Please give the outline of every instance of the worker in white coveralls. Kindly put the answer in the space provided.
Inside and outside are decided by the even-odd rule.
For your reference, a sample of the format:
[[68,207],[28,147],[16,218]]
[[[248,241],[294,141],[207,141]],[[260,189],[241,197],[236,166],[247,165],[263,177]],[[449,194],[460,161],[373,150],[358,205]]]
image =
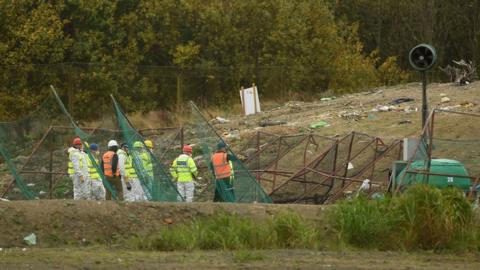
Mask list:
[[98,144],[92,143],[89,148],[90,148],[90,152],[95,162],[95,164],[87,155],[87,160],[89,175],[90,194],[89,199],[94,200],[105,200],[106,192],[104,187],[98,169],[100,165],[99,158],[100,154]]
[[142,160],[144,171],[145,169],[147,174],[151,179],[151,181],[153,181],[154,175],[153,169],[153,165],[151,155],[153,155],[153,143],[152,141],[147,139],[144,142],[146,149],[142,152],[140,156]]
[[139,179],[139,182],[142,188],[142,192],[144,200],[149,200],[147,199],[153,195],[149,193],[153,191],[154,184],[153,165],[151,161],[151,152],[144,147],[144,143],[140,141],[135,141],[133,145],[133,151],[131,151],[130,155],[132,158],[132,164],[136,161],[138,171],[135,171],[137,179]]
[[68,149],[69,162],[68,163],[68,173],[73,183],[74,200],[84,200],[89,198],[88,172],[88,167],[85,154],[83,151],[83,146],[80,137],[75,137],[73,141],[73,146]]
[[124,200],[127,201],[133,201],[134,196],[133,193],[132,186],[130,182],[129,173],[128,155],[127,150],[128,152],[128,147],[124,142],[118,150],[117,152],[119,168],[121,179],[123,190]]
[[[124,195],[125,201],[142,201],[146,200],[144,192],[139,179],[136,173],[133,163],[133,158],[129,151],[127,143],[123,143],[120,150],[117,152],[119,156],[120,175],[122,176],[122,184],[126,192]],[[128,187],[127,182],[130,186],[130,190]],[[127,181],[124,180],[127,179]]]
[[170,169],[171,174],[177,182],[177,189],[180,195],[177,198],[178,201],[182,201],[191,202],[193,201],[195,185],[194,187],[194,178],[196,178],[198,174],[197,168],[194,161],[191,156],[192,156],[192,147],[186,144],[183,148],[183,154],[182,154],[174,160]]

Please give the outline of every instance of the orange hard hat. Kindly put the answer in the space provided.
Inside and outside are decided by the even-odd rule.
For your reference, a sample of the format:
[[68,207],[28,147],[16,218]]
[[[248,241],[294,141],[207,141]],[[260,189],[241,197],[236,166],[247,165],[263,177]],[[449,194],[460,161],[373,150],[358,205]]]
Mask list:
[[81,139],[79,137],[75,137],[73,140],[73,145],[82,145]]
[[183,148],[183,152],[188,153],[192,153],[193,150],[191,146],[189,145],[184,145]]

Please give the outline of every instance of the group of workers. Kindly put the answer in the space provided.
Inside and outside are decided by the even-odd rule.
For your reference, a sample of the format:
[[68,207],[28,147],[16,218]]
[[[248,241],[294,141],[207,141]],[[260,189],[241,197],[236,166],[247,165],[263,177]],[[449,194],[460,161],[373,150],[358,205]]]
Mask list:
[[[133,201],[145,201],[147,197],[141,185],[140,181],[133,164],[133,157],[129,152],[127,143],[120,145],[114,140],[109,141],[107,150],[100,159],[100,154],[99,147],[96,143],[89,144],[85,144],[90,149],[91,158],[84,149],[84,145],[79,137],[75,137],[73,141],[72,145],[68,150],[69,161],[68,166],[68,173],[73,183],[74,200],[110,200],[114,198],[118,200]],[[149,152],[153,150],[153,143],[147,139],[144,143],[139,141],[134,143],[134,147],[139,154],[140,160],[147,176],[153,177],[153,166],[151,161]],[[105,184],[102,180],[99,171],[100,169],[105,177]]]
[[[79,137],[75,137],[71,146],[68,150],[69,161],[68,166],[68,173],[73,183],[74,200],[106,200],[145,201],[149,199],[148,183],[155,181],[153,165],[151,158],[153,154],[153,144],[151,140],[133,142],[133,151],[137,154],[133,155],[129,149],[128,144],[124,143],[120,145],[114,140],[109,141],[107,150],[100,159],[99,145],[84,143],[89,148],[90,156],[84,149],[84,144]],[[222,140],[218,145],[210,160],[209,166],[215,178],[215,192],[214,201],[219,202],[225,201],[234,203],[235,197],[233,186],[234,171],[232,162],[235,158],[227,153],[225,144]],[[197,167],[192,157],[192,146],[184,145],[181,153],[173,162],[169,171],[177,185],[178,194],[177,201],[193,202],[195,186],[198,175]],[[100,176],[99,169],[105,177],[104,182]],[[149,180],[141,183],[140,178]],[[137,172],[136,168],[141,168],[142,172]],[[137,161],[137,166],[133,165]]]

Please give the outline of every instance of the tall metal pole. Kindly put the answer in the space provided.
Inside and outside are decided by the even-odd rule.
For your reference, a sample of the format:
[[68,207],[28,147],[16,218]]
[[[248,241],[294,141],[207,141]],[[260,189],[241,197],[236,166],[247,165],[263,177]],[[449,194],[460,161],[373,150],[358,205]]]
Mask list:
[[426,71],[422,71],[421,73],[422,79],[422,130],[425,125],[428,115],[427,92],[426,94],[427,80]]

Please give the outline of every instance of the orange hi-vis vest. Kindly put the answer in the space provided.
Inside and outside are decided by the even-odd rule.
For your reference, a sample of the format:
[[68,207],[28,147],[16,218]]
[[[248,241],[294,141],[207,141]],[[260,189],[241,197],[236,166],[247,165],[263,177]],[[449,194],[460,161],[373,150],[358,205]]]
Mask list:
[[[111,151],[107,151],[103,156],[103,162],[104,172],[105,176],[112,177],[113,177],[112,164],[113,157],[115,154],[115,152]],[[119,176],[120,175],[119,166],[117,165],[115,176]]]
[[213,166],[216,179],[220,179],[227,178],[231,176],[231,169],[230,164],[227,159],[227,153],[221,152],[217,152],[213,154],[212,159]]

